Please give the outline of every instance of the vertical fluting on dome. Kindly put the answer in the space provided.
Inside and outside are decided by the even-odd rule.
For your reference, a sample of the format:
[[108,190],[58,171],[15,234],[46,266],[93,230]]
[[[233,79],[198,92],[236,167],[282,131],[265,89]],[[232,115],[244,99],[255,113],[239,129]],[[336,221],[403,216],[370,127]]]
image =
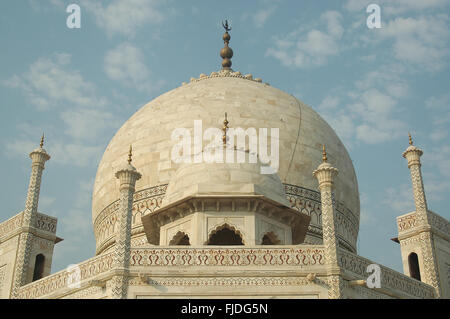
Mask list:
[[230,36],[228,32],[229,31],[231,31],[231,27],[229,27],[228,22],[226,19],[224,24],[222,21],[222,25],[226,32],[223,36],[223,40],[225,45],[224,48],[221,49],[220,54],[223,60],[222,61],[222,69],[227,70],[231,70],[231,68],[232,64],[231,59],[233,56],[233,51],[229,46]]

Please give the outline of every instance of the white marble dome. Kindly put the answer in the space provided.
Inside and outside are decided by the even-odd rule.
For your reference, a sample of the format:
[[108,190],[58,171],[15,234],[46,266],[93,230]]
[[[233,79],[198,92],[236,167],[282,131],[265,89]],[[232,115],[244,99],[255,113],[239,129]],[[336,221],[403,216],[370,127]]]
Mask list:
[[[114,212],[113,205],[119,199],[119,183],[114,174],[125,161],[130,144],[133,146],[133,164],[142,175],[136,186],[137,192],[160,185],[168,185],[180,164],[175,164],[171,159],[171,149],[176,142],[171,139],[172,131],[177,128],[188,128],[193,136],[194,120],[202,120],[203,130],[210,127],[222,128],[225,111],[228,115],[229,127],[253,128],[279,128],[279,151],[280,157],[278,175],[285,187],[291,187],[288,196],[293,206],[301,210],[320,205],[320,196],[317,192],[318,182],[312,175],[322,158],[322,144],[326,145],[329,162],[340,171],[335,180],[337,208],[341,215],[342,228],[338,226],[338,234],[344,246],[356,252],[356,240],[359,227],[359,216],[360,206],[357,180],[352,162],[346,149],[332,128],[311,108],[301,102],[293,96],[249,76],[243,76],[238,72],[221,71],[207,76],[203,75],[154,99],[139,110],[120,128],[107,147],[99,164],[94,186],[92,213],[97,244],[97,248],[114,237],[103,229],[108,215]],[[316,236],[320,231],[321,218],[319,214],[311,219],[311,223],[316,225]],[[136,218],[133,226],[135,230],[140,226],[140,218]]]

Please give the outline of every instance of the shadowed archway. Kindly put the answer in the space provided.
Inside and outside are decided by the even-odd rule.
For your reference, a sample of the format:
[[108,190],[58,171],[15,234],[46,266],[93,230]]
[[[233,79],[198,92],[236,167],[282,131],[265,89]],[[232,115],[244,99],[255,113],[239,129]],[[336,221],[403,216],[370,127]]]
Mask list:
[[227,224],[218,227],[210,234],[209,239],[207,245],[244,245],[242,237],[239,231],[238,231],[233,227]]

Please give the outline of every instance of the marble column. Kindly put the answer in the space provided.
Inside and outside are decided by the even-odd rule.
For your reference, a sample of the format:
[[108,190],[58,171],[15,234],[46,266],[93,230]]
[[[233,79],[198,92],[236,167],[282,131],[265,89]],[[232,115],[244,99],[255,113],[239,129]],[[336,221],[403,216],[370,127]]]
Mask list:
[[424,268],[422,280],[435,288],[437,296],[440,297],[440,284],[438,268],[436,260],[435,250],[431,228],[430,215],[429,216],[421,170],[421,163],[420,158],[423,154],[423,151],[414,145],[410,134],[409,136],[409,146],[402,154],[407,161],[410,172],[412,183],[414,201],[415,205],[416,223],[419,239],[420,237],[423,264]]
[[114,275],[112,279],[112,299],[126,299],[128,292],[129,261],[130,257],[131,241],[132,207],[136,181],[140,179],[141,175],[131,163],[132,150],[130,146],[128,164],[116,172],[115,176],[120,180],[120,204],[118,220],[119,224],[119,228],[116,234],[116,240],[114,262]]
[[335,211],[333,203],[333,178],[338,174],[338,170],[328,163],[325,148],[323,145],[323,161],[313,173],[313,175],[317,178],[321,195],[322,226],[323,236],[323,242],[325,249],[325,256],[328,274],[329,291],[328,292],[329,298],[336,299],[343,297],[343,280],[340,274],[340,268],[338,264],[338,241],[337,236]]
[[44,143],[44,136],[42,136],[40,147],[31,152],[29,156],[32,160],[32,167],[25,207],[25,209],[22,214],[22,225],[20,234],[14,274],[12,292],[13,298],[17,293],[19,288],[24,285],[30,282],[31,278],[30,270],[32,265],[31,256],[33,237],[32,229],[34,228],[36,224],[38,205],[42,175],[43,171],[45,168],[45,162],[49,160],[50,156],[43,147]]

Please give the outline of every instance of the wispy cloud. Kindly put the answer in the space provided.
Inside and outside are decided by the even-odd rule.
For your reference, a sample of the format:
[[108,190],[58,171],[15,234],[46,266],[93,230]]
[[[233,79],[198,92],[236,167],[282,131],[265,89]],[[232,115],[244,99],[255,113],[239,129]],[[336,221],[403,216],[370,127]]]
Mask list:
[[[394,0],[396,1],[388,0],[378,0],[374,1],[381,7],[383,13],[391,15],[398,14],[410,11],[420,11],[442,7],[449,4],[447,0]],[[370,4],[374,2],[373,0],[348,0],[344,5],[345,9],[352,12],[358,12],[364,11],[366,7]]]
[[[292,32],[286,36],[277,37],[275,40],[275,47],[267,49],[266,56],[273,57],[281,62],[284,66],[291,67],[303,68],[320,66],[324,65],[329,57],[336,55],[340,52],[340,41],[343,35],[344,31],[342,24],[342,15],[336,11],[327,11],[321,15],[320,21],[321,29],[312,29],[306,32],[301,28]],[[306,36],[301,35],[306,33]]]
[[119,122],[115,115],[106,110],[81,108],[79,109],[70,109],[60,113],[60,117],[65,125],[65,133],[72,138],[82,140],[92,140],[92,136],[97,136],[104,132],[107,129],[119,126]]
[[46,147],[52,156],[52,162],[64,165],[69,165],[82,167],[90,165],[93,161],[97,161],[101,155],[103,148],[99,142],[101,136],[107,131],[119,125],[117,118],[106,106],[110,106],[107,99],[98,93],[94,84],[86,81],[78,70],[71,65],[71,55],[63,53],[57,53],[48,58],[44,57],[31,64],[27,72],[21,75],[15,75],[3,83],[8,87],[21,89],[29,102],[41,112],[49,112],[53,115],[59,116],[60,120],[49,123],[41,122],[41,128],[23,122],[17,126],[17,137],[5,142],[5,150],[9,156],[18,156],[22,157],[38,146],[38,138],[42,133],[42,127],[47,128],[47,140]]
[[117,81],[128,87],[133,87],[141,91],[147,91],[147,92],[159,89],[163,83],[162,81],[151,82],[150,77],[151,77],[151,73],[146,64],[144,55],[139,48],[127,42],[120,44],[115,48],[107,52],[104,61],[104,68],[105,72],[110,79]]
[[410,184],[402,184],[397,187],[390,187],[386,189],[385,194],[385,198],[382,203],[384,204],[393,210],[393,215],[397,216],[411,212],[415,210],[413,197],[412,188]]
[[9,80],[4,81],[4,85],[13,88],[19,88],[24,90],[28,100],[31,104],[36,106],[38,110],[44,111],[52,108],[63,107],[68,103],[77,106],[95,106],[97,107],[106,105],[106,99],[97,96],[95,85],[85,80],[79,72],[70,67],[71,55],[64,53],[56,53],[50,58],[44,57],[39,59],[31,65],[25,74],[12,76]]
[[434,142],[441,142],[450,135],[450,129],[449,131],[450,121],[450,94],[444,94],[440,96],[432,96],[424,103],[432,115],[432,129],[429,134],[429,138]]
[[450,31],[448,25],[448,15],[437,14],[432,16],[423,16],[416,18],[409,17],[405,18],[399,17],[387,22],[385,26],[379,33],[381,38],[393,39],[393,51],[396,59],[414,64],[417,66],[422,66],[426,69],[434,71],[442,69],[447,63],[449,52],[449,45]]
[[277,7],[273,5],[269,5],[269,6],[265,5],[263,8],[259,9],[254,12],[250,13],[244,13],[242,16],[242,20],[248,21],[247,20],[251,21],[256,28],[262,28],[266,22],[273,14],[276,11]]
[[159,6],[166,1],[146,0],[118,0],[110,1],[104,5],[98,1],[82,0],[81,5],[90,13],[94,16],[96,24],[101,28],[110,36],[117,35],[130,36],[134,36],[138,30],[147,24],[151,24],[156,25],[160,23],[165,19],[165,15],[163,11]]
[[[355,141],[370,144],[382,143],[400,137],[407,130],[406,125],[399,115],[402,109],[399,105],[399,100],[407,96],[410,90],[408,84],[402,79],[400,74],[404,71],[399,65],[382,66],[375,70],[367,72],[359,79],[354,82],[352,89],[338,89],[336,94],[326,96],[320,104],[318,108],[320,112],[330,124],[337,132],[339,136],[345,140],[347,145],[352,145]],[[347,94],[341,93],[347,91]]]

